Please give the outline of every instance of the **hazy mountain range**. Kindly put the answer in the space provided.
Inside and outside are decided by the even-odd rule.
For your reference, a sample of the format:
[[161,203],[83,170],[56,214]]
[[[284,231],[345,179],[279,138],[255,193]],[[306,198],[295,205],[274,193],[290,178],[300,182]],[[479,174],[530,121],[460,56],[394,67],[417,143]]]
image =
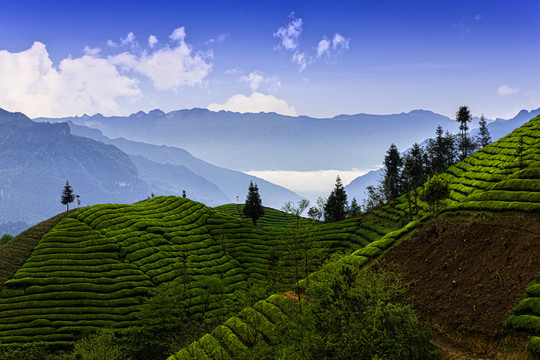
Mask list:
[[[236,202],[236,196],[244,202],[250,180],[256,182],[266,206],[280,207],[285,201],[296,201],[301,198],[291,191],[250,175],[217,167],[195,158],[184,150],[137,143],[121,139],[110,140],[101,135],[99,131],[72,126],[76,131],[72,132],[68,123],[37,123],[19,113],[11,113],[0,109],[0,230],[7,227],[7,223],[20,221],[33,224],[65,210],[64,206],[60,204],[60,194],[67,179],[80,198],[83,206],[100,203],[131,203],[147,198],[152,192],[156,195],[171,194],[180,196],[185,189],[189,198],[213,206],[225,203]],[[112,143],[117,143],[130,152],[125,152]]]
[[109,138],[123,137],[131,140],[160,145],[167,145],[185,149],[195,156],[220,166],[240,171],[261,170],[285,170],[304,171],[329,169],[346,170],[372,168],[378,161],[393,141],[400,148],[409,146],[416,141],[420,142],[434,133],[437,126],[441,125],[449,131],[457,131],[457,122],[446,117],[429,111],[419,110],[394,115],[371,115],[367,114],[345,115],[321,119],[304,116],[294,117],[280,115],[273,113],[243,114],[224,111],[214,112],[204,109],[191,109],[165,113],[160,110],[154,110],[147,113],[141,112],[125,117],[105,117],[100,115],[52,119],[41,118],[36,121],[70,121],[75,124],[99,129]]
[[[329,119],[318,119],[306,117],[289,117],[271,113],[243,114],[196,109],[176,111],[166,114],[157,109],[147,114],[142,112],[126,117],[104,117],[99,115],[57,119],[37,119],[33,121],[21,113],[11,113],[0,109],[0,229],[20,227],[23,222],[34,223],[65,210],[58,200],[63,186],[68,179],[84,205],[108,202],[130,203],[146,198],[152,193],[180,195],[184,189],[188,197],[211,206],[238,201],[243,202],[250,180],[257,183],[265,205],[279,209],[285,201],[296,201],[301,198],[292,191],[241,172],[213,165],[194,156],[183,148],[162,144],[183,144],[217,163],[228,164],[235,169],[273,169],[308,170],[361,168],[363,164],[380,164],[389,145],[393,142],[403,151],[416,141],[420,142],[434,136],[435,128],[440,124],[445,130],[456,131],[457,121],[428,111],[419,110],[393,115],[344,115]],[[496,119],[488,125],[494,141],[540,113],[538,109],[529,112],[524,110],[511,120]],[[365,187],[381,179],[381,171],[374,171],[352,181],[346,188],[349,198],[363,199]],[[122,135],[159,144],[152,144],[112,137]]]

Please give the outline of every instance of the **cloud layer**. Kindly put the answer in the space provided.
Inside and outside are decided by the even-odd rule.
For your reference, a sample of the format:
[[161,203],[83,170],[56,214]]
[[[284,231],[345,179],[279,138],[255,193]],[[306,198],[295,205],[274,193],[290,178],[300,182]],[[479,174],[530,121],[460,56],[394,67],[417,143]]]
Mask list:
[[218,111],[223,110],[242,113],[274,112],[279,114],[293,116],[297,116],[294,106],[289,106],[285,100],[279,99],[272,95],[267,95],[257,92],[255,92],[248,96],[241,94],[236,94],[230,98],[223,104],[211,103],[207,108],[212,111]]
[[[35,42],[30,49],[17,53],[0,50],[0,107],[13,111],[21,111],[32,117],[42,116],[55,117],[70,116],[77,114],[102,112],[111,115],[120,113],[121,109],[119,103],[122,99],[129,101],[136,101],[143,95],[140,86],[141,76],[149,78],[157,90],[174,90],[183,86],[201,85],[212,69],[211,57],[193,50],[185,41],[186,30],[182,27],[174,30],[170,37],[171,43],[151,52],[141,51],[134,34],[130,32],[117,43],[109,39],[107,43],[111,49],[128,49],[122,53],[105,57],[100,56],[102,49],[85,46],[83,56],[76,58],[70,57],[62,60],[58,66],[54,66],[44,43]],[[157,42],[156,36],[150,36],[147,41],[150,48],[156,47]]]

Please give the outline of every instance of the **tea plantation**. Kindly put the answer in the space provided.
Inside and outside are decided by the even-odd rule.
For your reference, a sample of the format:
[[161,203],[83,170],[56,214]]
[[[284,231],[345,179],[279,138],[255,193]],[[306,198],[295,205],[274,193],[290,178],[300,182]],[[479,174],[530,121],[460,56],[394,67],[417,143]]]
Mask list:
[[[497,212],[506,211],[515,211],[540,214],[540,115],[506,136],[474,153],[442,174],[441,178],[447,182],[451,191],[440,213],[451,213],[477,211]],[[419,199],[418,204],[420,208],[411,221],[400,229],[392,231],[377,239],[372,237],[370,243],[348,255],[340,258],[337,264],[360,266],[367,264],[370,260],[376,258],[406,235],[411,233],[436,216],[428,211],[428,206]],[[526,332],[532,336],[528,348],[534,353],[540,355],[540,274],[539,278],[526,289],[526,297],[513,310],[514,314],[506,322],[506,327]],[[396,224],[407,220],[409,207],[407,195],[397,198],[395,206],[387,205],[373,212],[377,218]],[[209,338],[207,334],[202,339],[169,358],[169,360],[188,358],[189,351],[195,351],[204,358],[210,354],[201,352]],[[224,326],[234,329],[240,321],[232,317]],[[347,220],[333,225],[337,227],[347,224]],[[313,272],[310,277],[317,277],[319,273]],[[232,350],[226,353],[234,357]],[[423,191],[421,186],[417,192]]]
[[[335,224],[304,223],[306,233],[285,227],[255,227],[236,216],[232,216],[189,200],[176,197],[158,197],[131,205],[107,204],[78,209],[48,227],[41,227],[41,232],[31,229],[12,240],[13,244],[25,244],[24,252],[11,250],[19,259],[1,273],[6,280],[0,291],[0,344],[11,344],[38,341],[59,345],[70,343],[82,333],[108,326],[124,328],[137,324],[140,307],[149,290],[173,282],[186,285],[188,295],[183,304],[188,315],[193,319],[208,319],[227,315],[236,292],[250,284],[266,282],[271,271],[278,265],[282,270],[281,284],[291,283],[293,261],[308,246],[309,250],[316,253],[310,261],[311,271],[331,253],[340,250],[357,250],[382,237],[390,230],[374,220],[353,219]],[[269,257],[272,249],[280,253],[279,263],[272,268]],[[209,290],[211,281],[219,281],[219,290]]]

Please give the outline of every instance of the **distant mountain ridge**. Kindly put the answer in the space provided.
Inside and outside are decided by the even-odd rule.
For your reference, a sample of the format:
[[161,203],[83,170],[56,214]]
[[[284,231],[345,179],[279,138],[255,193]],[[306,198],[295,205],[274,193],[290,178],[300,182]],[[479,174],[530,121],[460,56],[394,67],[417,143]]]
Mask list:
[[[211,206],[218,205],[228,202],[235,202],[238,195],[240,202],[244,202],[249,182],[257,183],[264,205],[275,208],[280,208],[286,201],[297,201],[301,199],[298,195],[291,191],[262,179],[246,174],[213,165],[195,157],[184,149],[163,145],[159,146],[145,143],[132,141],[122,138],[111,139],[107,137],[99,130],[77,125],[72,122],[68,123],[73,133],[116,146],[130,156],[142,173],[160,181],[163,186],[163,179],[169,178],[172,182],[171,174],[181,172],[184,176],[202,179],[196,191],[199,195],[197,200]],[[177,176],[176,184],[184,184],[182,190],[186,190],[189,197],[194,191],[195,181],[183,181]],[[209,181],[214,187],[203,184]]]
[[66,209],[60,203],[60,193],[67,179],[80,196],[83,204],[110,202],[133,202],[143,199],[149,190],[147,186],[138,176],[138,171],[128,156],[117,148],[97,141],[72,135],[67,124],[36,123],[20,113],[11,113],[1,110],[0,115],[0,222],[19,221],[34,223]]
[[189,109],[165,113],[159,109],[147,113],[141,112],[125,117],[105,117],[101,115],[63,118],[59,119],[40,118],[36,121],[70,121],[75,124],[100,129],[109,139],[122,137],[135,141],[183,148],[196,156],[219,166],[242,171],[261,170],[281,170],[312,171],[330,169],[372,168],[390,144],[394,141],[398,147],[407,147],[416,141],[420,141],[432,135],[439,124],[451,131],[457,130],[457,123],[447,117],[425,110],[414,110],[408,113],[385,115],[358,114],[354,115],[340,115],[333,118],[291,117],[273,113],[243,114],[224,111],[214,112],[204,109]]
[[[60,194],[65,183],[68,179],[76,194],[80,195],[82,206],[100,203],[132,203],[145,199],[152,194],[181,196],[183,189],[189,198],[212,206],[235,202],[237,197],[243,202],[250,180],[258,183],[265,206],[279,207],[286,201],[296,201],[301,198],[294,192],[249,175],[217,167],[196,158],[183,149],[162,147],[116,139],[119,146],[98,131],[75,126],[65,123],[34,122],[21,113],[10,113],[0,108],[0,224],[21,221],[32,224],[65,210],[60,203]],[[122,151],[121,147],[128,149],[129,153]],[[72,209],[77,204],[71,204]]]

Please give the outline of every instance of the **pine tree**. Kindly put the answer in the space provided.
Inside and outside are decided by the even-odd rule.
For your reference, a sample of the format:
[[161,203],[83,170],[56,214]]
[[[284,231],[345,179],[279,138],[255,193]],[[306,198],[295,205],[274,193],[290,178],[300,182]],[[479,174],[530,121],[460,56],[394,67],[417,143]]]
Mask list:
[[491,139],[489,131],[486,125],[486,121],[484,116],[482,113],[479,124],[480,125],[479,132],[480,137],[479,138],[479,147],[483,148],[491,143]]
[[249,186],[248,193],[243,211],[244,215],[251,218],[254,226],[256,226],[257,221],[264,213],[264,209],[262,206],[262,201],[258,192],[258,186],[251,181]]
[[395,200],[400,194],[402,185],[401,178],[401,168],[403,164],[402,159],[396,146],[392,144],[387,152],[384,161],[385,171],[385,175],[383,181],[383,185],[386,196],[389,201]]
[[324,209],[325,222],[333,222],[343,220],[345,219],[346,211],[347,200],[347,196],[339,176],[337,176],[335,188],[334,188],[329,196]]
[[407,186],[407,190],[409,193],[409,211],[412,215],[411,207],[410,192],[414,189],[414,199],[415,211],[417,212],[418,209],[417,204],[417,188],[423,181],[426,175],[424,162],[424,158],[423,149],[416,142],[412,148],[410,152],[403,160],[403,165],[404,163],[402,174]]
[[61,202],[62,204],[67,206],[67,211],[69,211],[69,204],[73,202],[75,198],[74,193],[73,195],[73,190],[70,185],[68,181],[66,181],[66,185],[64,187],[61,198]]
[[461,161],[467,157],[472,151],[474,147],[472,142],[468,136],[468,124],[472,119],[472,115],[470,111],[467,106],[461,106],[456,114],[456,119],[459,123],[460,136],[460,140],[458,145],[460,152],[460,159]]

